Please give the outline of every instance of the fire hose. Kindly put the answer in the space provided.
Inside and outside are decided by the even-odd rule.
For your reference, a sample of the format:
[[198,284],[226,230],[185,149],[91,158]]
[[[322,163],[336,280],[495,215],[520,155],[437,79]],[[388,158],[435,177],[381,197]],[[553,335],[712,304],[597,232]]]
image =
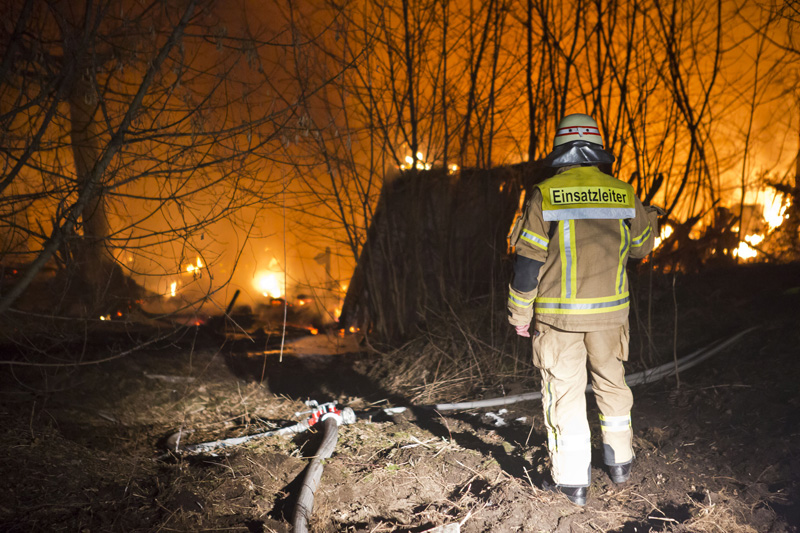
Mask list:
[[[213,450],[235,446],[252,440],[270,436],[298,434],[318,425],[322,425],[322,441],[305,474],[293,519],[293,531],[307,533],[307,521],[312,512],[315,492],[318,488],[324,466],[323,461],[332,455],[338,440],[338,429],[341,424],[353,424],[357,418],[354,411],[347,407],[340,409],[333,402],[320,404],[312,400],[307,403],[313,410],[295,413],[295,415],[310,414],[308,418],[296,424],[278,429],[251,435],[182,446],[180,441],[185,432],[179,431],[167,439],[168,450],[177,453],[205,453]],[[704,361],[728,347],[756,328],[754,327],[742,331],[724,341],[717,341],[673,362],[626,376],[626,383],[630,386],[654,382],[690,368]],[[436,411],[450,411],[502,406],[524,401],[538,400],[542,397],[541,392],[530,392],[517,395],[467,402],[428,405],[412,408]],[[405,412],[409,408],[403,407],[380,409],[384,414],[393,415]],[[587,385],[587,393],[592,391],[591,385]]]
[[[756,327],[750,327],[723,341],[716,341],[685,356],[673,362],[669,362],[656,367],[625,376],[625,381],[628,386],[632,386],[655,382],[675,374],[685,371],[715,355],[736,342],[746,334],[756,329]],[[439,404],[427,407],[440,411],[465,410],[470,409],[502,406],[523,401],[538,400],[542,398],[541,392],[530,392],[517,395],[467,402]],[[592,392],[592,387],[590,383],[586,388],[587,393]]]
[[316,455],[308,466],[297,502],[293,519],[293,532],[304,533],[308,531],[307,523],[312,513],[315,493],[319,485],[323,469],[323,461],[331,456],[335,448],[338,438],[338,428],[341,423],[353,423],[346,420],[343,412],[349,411],[352,416],[352,422],[356,421],[352,409],[346,408],[340,412],[334,407],[321,417],[322,433],[322,441]]
[[314,400],[305,403],[313,409],[305,412],[294,413],[296,417],[305,414],[311,414],[308,418],[290,426],[249,435],[187,445],[181,443],[183,437],[191,433],[191,430],[180,430],[169,437],[166,442],[167,451],[179,454],[200,454],[219,449],[233,447],[254,440],[271,436],[290,435],[303,433],[318,423],[335,414],[339,423],[350,424],[354,423],[356,419],[354,411],[350,408],[338,409],[332,401],[321,405]]

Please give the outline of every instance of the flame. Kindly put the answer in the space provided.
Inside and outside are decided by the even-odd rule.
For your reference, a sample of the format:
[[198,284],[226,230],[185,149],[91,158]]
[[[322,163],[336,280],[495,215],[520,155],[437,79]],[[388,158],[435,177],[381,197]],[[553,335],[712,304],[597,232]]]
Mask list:
[[749,246],[747,242],[743,241],[740,241],[739,246],[732,251],[732,255],[744,260],[751,259],[757,256],[758,252],[754,249]]
[[400,167],[403,171],[414,167],[419,170],[430,170],[433,166],[429,163],[425,162],[424,155],[420,152],[416,152],[416,167],[415,164],[415,158],[410,155],[405,157],[405,163],[401,164]]
[[277,298],[281,298],[283,294],[283,287],[285,280],[284,274],[270,271],[261,271],[255,275],[253,282],[254,287],[265,297]]
[[768,225],[768,232],[770,232],[781,225],[788,216],[786,212],[791,203],[788,198],[784,199],[780,193],[776,192],[768,203],[766,200],[763,206],[763,217]]
[[[762,217],[768,228],[763,233],[746,235],[735,250],[731,251],[733,255],[743,260],[753,259],[758,256],[759,251],[753,248],[765,239],[765,235],[770,233],[780,226],[788,217],[786,212],[791,203],[789,199],[784,197],[781,193],[776,191],[769,200],[765,199],[762,208],[763,213]],[[733,231],[739,231],[737,226]]]
[[186,271],[190,273],[203,268],[203,264],[199,256],[198,258],[197,256],[195,264],[190,264],[186,266]]
[[739,242],[739,246],[731,253],[735,256],[745,260],[754,258],[758,255],[758,251],[752,247],[764,240],[764,235],[758,234],[744,236],[744,240]]
[[169,293],[171,297],[177,296],[176,295],[177,287],[177,282],[174,282],[174,281],[170,284],[170,288]]
[[673,228],[669,225],[664,225],[661,229],[659,237],[655,237],[654,248],[658,248],[662,242],[668,238],[673,232]]

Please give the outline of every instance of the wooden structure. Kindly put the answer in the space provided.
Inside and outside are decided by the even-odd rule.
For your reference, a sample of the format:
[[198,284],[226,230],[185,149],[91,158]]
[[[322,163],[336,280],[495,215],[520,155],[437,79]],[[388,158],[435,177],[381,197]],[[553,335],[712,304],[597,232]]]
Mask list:
[[436,316],[452,316],[453,310],[463,309],[495,291],[502,291],[500,301],[504,302],[511,269],[507,248],[507,237],[519,206],[521,191],[546,177],[546,171],[536,163],[485,170],[467,170],[451,175],[441,169],[407,172],[384,187],[344,301],[340,325],[345,328],[354,326],[385,342],[398,342],[413,335],[421,324]]

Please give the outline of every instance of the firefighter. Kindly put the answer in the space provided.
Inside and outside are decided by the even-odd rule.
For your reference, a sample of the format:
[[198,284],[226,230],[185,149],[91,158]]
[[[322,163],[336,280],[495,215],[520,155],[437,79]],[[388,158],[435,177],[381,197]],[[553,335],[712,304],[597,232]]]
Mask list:
[[535,187],[510,235],[510,245],[515,246],[514,275],[509,289],[508,310],[509,322],[520,336],[532,338],[534,364],[541,371],[543,404],[553,483],[545,482],[545,489],[563,492],[574,504],[585,505],[590,478],[590,432],[586,410],[587,363],[600,414],[604,461],[613,483],[624,483],[629,479],[633,460],[631,420],[632,394],[625,382],[623,363],[628,357],[629,333],[628,319],[630,295],[626,269],[628,257],[643,258],[653,249],[656,214],[643,206],[630,185],[604,173],[597,167],[612,163],[615,157],[605,150],[596,120],[585,114],[570,114],[558,124],[552,152],[544,159],[546,164],[557,169],[555,175]]

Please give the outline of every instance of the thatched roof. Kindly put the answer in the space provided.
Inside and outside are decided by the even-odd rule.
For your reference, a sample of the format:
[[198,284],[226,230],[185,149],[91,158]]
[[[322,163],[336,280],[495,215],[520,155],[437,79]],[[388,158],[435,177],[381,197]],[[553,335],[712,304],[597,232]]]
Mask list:
[[506,286],[510,272],[507,249],[507,235],[519,206],[521,191],[546,177],[538,164],[527,164],[488,170],[467,170],[450,175],[441,169],[407,172],[384,187],[344,303],[340,323],[344,327],[356,326],[386,341],[399,341],[412,335],[420,324],[437,315],[446,314]]

